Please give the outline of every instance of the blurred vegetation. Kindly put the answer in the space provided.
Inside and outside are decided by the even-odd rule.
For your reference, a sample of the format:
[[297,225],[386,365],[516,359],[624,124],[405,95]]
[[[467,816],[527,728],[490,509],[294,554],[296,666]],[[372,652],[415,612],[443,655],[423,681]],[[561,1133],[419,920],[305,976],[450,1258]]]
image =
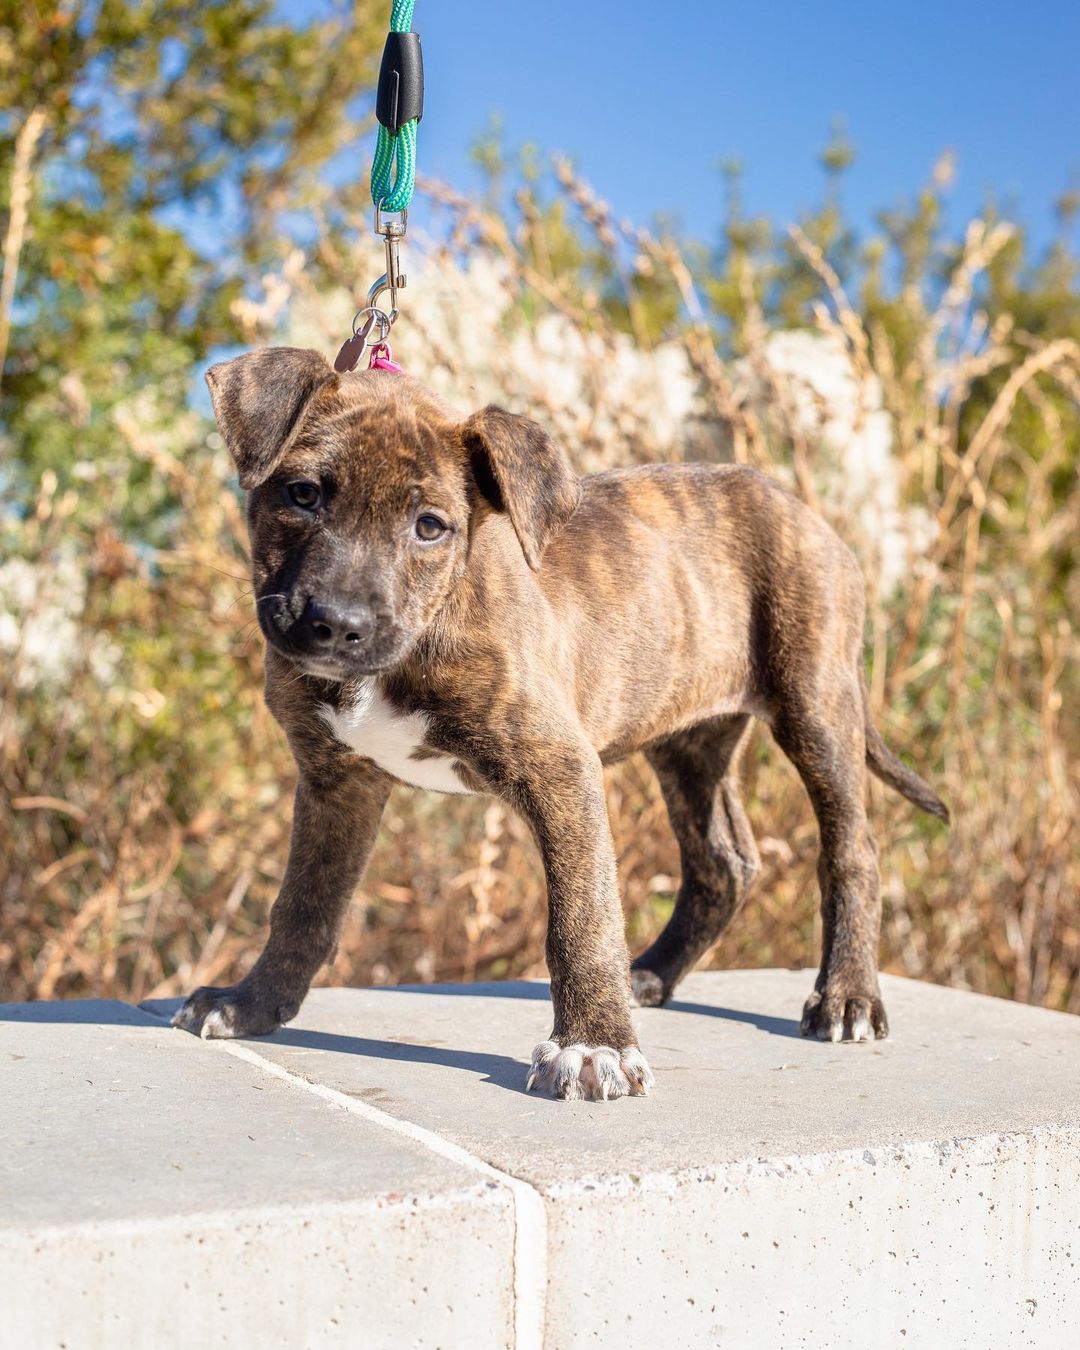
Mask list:
[[108,517],[150,531],[169,519],[149,465],[131,466],[116,438],[115,408],[144,393],[166,419],[187,405],[193,365],[215,348],[243,339],[232,305],[279,257],[283,228],[302,229],[329,198],[320,176],[341,152],[351,150],[359,160],[365,120],[341,115],[371,85],[386,17],[375,0],[335,9],[302,29],[280,19],[270,0],[227,0],[194,6],[181,0],[102,0],[98,3],[9,4],[0,26],[0,127],[7,146],[2,165],[4,199],[27,197],[26,224],[9,243],[17,284],[4,356],[0,411],[23,490],[50,466],[64,480],[73,467],[73,422],[80,456],[112,479]]
[[[368,230],[359,147],[386,14],[373,2],[333,8],[301,28],[268,3],[102,3],[7,7],[0,22],[0,229],[4,247],[0,320],[0,998],[98,993],[138,999],[235,978],[252,962],[286,857],[291,769],[283,739],[260,703],[261,644],[249,602],[242,508],[220,440],[193,399],[194,377],[211,352],[279,336],[297,311],[318,312],[330,287],[347,295],[372,268],[353,259],[348,241]],[[842,179],[855,151],[838,128],[824,151],[822,204],[789,230],[744,212],[738,166],[726,166],[728,209],[716,240],[618,220],[566,161],[506,152],[495,133],[477,147],[488,188],[475,202],[430,183],[424,203],[448,266],[491,263],[511,299],[509,329],[494,335],[487,376],[515,407],[525,398],[504,368],[502,343],[554,319],[581,344],[598,403],[627,348],[646,362],[676,356],[691,374],[699,410],[687,452],[737,458],[777,472],[852,537],[835,469],[770,362],[770,336],[795,329],[817,332],[842,350],[858,385],[881,390],[902,502],[933,523],[923,558],[891,589],[869,575],[868,652],[879,719],[890,739],[950,800],[956,823],[949,834],[874,787],[885,896],[883,961],[890,969],[1080,1011],[1078,576],[1080,425],[1080,293],[1074,249],[1077,199],[1061,199],[1059,239],[1036,256],[1018,225],[989,212],[957,238],[944,224],[951,165],[946,157],[912,199],[884,210],[867,238],[845,219]],[[526,829],[499,804],[398,791],[329,979],[361,982],[543,972],[543,883]],[[816,963],[815,825],[797,781],[762,732],[746,765],[747,794],[766,865],[758,889],[712,958],[721,965]],[[655,782],[635,758],[611,774],[610,795],[632,944],[644,946],[668,914],[679,867]],[[582,469],[668,454],[629,405],[604,427],[537,394],[527,407],[559,428]],[[462,345],[437,353],[433,329],[404,339],[452,386]]]

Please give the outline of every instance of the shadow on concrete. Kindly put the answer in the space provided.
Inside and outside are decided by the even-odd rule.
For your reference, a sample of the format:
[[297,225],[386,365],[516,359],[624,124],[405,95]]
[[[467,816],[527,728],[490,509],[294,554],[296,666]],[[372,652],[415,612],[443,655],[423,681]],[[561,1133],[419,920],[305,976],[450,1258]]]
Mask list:
[[[550,1001],[550,989],[548,981],[492,981],[473,984],[447,985],[416,985],[378,986],[373,992],[456,996],[460,995]],[[768,1034],[801,1039],[800,1023],[796,1020],[673,999],[663,1006],[662,1011],[708,1016],[751,1025]]]
[[[523,1091],[528,1065],[526,1061],[489,1053],[473,1052],[425,1043],[411,1043],[406,1040],[388,1041],[303,1030],[286,1027],[274,1035],[274,1043],[286,1046],[360,1055],[403,1062],[429,1063],[484,1075],[483,1081],[519,1093]],[[550,1002],[550,990],[548,981],[479,981],[472,984],[436,984],[375,986],[364,991],[382,994],[417,994],[429,996],[463,996]]]
[[255,1045],[261,1040],[271,1040],[275,1046],[357,1055],[380,1060],[438,1065],[483,1076],[483,1081],[519,1093],[523,1091],[528,1068],[528,1062],[501,1055],[467,1051],[429,1044],[382,1040],[331,1033],[308,1031],[286,1027],[277,1032],[270,1038],[249,1038]]
[[478,982],[470,984],[412,984],[375,986],[365,989],[366,992],[502,998],[545,1001],[550,1001],[550,988],[548,980],[508,980]]
[[730,1021],[748,1024],[768,1034],[801,1039],[800,1023],[796,1020],[714,1006],[683,1002],[676,999],[664,1005],[662,1011],[667,1012],[676,1012],[715,1017]]

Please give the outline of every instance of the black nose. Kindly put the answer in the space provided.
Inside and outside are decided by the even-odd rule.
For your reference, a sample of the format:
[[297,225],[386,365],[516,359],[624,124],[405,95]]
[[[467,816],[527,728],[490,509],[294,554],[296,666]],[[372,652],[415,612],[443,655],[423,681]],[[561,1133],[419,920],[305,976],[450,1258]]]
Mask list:
[[373,614],[369,606],[355,605],[347,607],[311,599],[305,608],[301,622],[309,636],[312,646],[345,655],[358,650],[360,645],[371,637],[373,625]]

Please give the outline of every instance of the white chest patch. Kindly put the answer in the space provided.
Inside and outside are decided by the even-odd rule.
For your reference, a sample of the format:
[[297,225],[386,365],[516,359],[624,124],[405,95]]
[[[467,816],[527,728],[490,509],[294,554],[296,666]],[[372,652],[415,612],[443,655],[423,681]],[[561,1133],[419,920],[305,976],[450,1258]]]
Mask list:
[[454,760],[448,755],[416,759],[411,756],[423,745],[427,729],[427,720],[422,713],[400,713],[385,699],[374,680],[367,680],[362,683],[355,702],[337,709],[324,704],[319,712],[337,739],[356,753],[370,759],[386,772],[413,786],[445,793],[469,794],[470,790],[464,785],[453,767]]

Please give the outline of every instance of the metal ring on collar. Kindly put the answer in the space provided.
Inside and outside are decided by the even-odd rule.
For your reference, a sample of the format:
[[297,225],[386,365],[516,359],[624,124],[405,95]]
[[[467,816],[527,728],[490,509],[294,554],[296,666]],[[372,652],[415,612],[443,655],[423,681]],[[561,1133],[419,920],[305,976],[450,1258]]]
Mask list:
[[[353,337],[362,337],[366,346],[375,345],[368,340],[372,330],[377,324],[379,331],[376,342],[384,342],[397,316],[397,310],[386,311],[370,303],[354,315],[352,330]],[[386,285],[380,289],[389,289]]]

